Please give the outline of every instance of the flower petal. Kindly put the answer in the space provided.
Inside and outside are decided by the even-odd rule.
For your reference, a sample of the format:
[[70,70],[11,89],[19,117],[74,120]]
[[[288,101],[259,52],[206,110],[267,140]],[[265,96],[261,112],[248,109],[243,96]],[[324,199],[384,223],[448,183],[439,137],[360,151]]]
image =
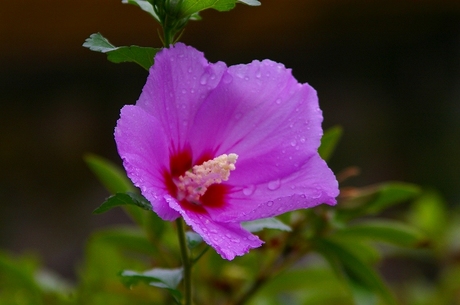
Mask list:
[[156,118],[149,114],[141,108],[136,106],[128,105],[122,108],[119,120],[115,129],[115,138],[119,154],[123,160],[123,164],[129,177],[135,185],[139,187],[142,193],[152,204],[153,209],[159,216],[165,220],[175,220],[179,215],[175,210],[171,209],[163,197],[168,194],[162,173],[165,169],[169,169],[168,143],[164,134],[162,126]]
[[190,141],[193,151],[199,151],[205,148],[219,155],[225,153],[238,153],[239,158],[231,178],[237,180],[242,184],[257,184],[284,177],[297,171],[313,155],[317,153],[322,133],[321,125],[322,119],[322,114],[318,106],[316,91],[307,84],[300,85],[292,75],[290,70],[281,65],[268,60],[260,61],[255,61],[247,65],[241,65],[229,67],[228,72],[222,76],[222,81],[203,103],[196,117],[195,123],[190,133]]
[[145,86],[137,104],[158,119],[163,127],[166,138],[170,140],[173,150],[179,151],[187,145],[189,130],[195,123],[196,114],[202,103],[212,90],[217,86],[226,67],[224,63],[220,62],[213,64],[208,63],[203,54],[195,49],[178,42],[177,44],[161,51],[155,56],[155,63],[152,67]]
[[236,180],[229,179],[228,183],[234,183],[231,187],[232,191],[227,194],[227,204],[216,208],[208,207],[207,211],[215,221],[247,221],[275,216],[290,211],[299,209],[310,208],[323,203],[332,205],[336,203],[336,198],[339,192],[338,187],[338,183],[334,175],[325,162],[316,154],[309,159],[304,165],[295,172],[287,176],[266,183],[242,185]]
[[192,227],[194,231],[200,235],[206,243],[213,247],[222,257],[228,260],[232,260],[236,256],[241,256],[250,251],[250,249],[260,247],[263,243],[258,237],[243,229],[239,223],[221,223],[213,221],[207,213],[199,213],[188,210],[184,210],[174,198],[170,197],[169,196],[168,201],[171,207],[180,213],[184,219],[186,223]]

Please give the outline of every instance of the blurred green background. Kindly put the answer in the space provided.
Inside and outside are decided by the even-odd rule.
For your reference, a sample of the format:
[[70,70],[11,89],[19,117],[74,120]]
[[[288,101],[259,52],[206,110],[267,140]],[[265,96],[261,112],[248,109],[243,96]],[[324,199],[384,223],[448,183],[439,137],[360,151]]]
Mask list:
[[[345,134],[330,164],[336,173],[350,165],[361,167],[361,175],[346,182],[358,186],[389,180],[402,180],[438,189],[452,207],[460,204],[460,1],[419,1],[399,0],[389,1],[341,0],[262,0],[262,7],[250,7],[240,4],[233,11],[222,13],[207,11],[202,14],[203,21],[190,22],[181,40],[204,52],[210,61],[223,61],[230,65],[268,58],[285,64],[301,82],[307,82],[317,89],[325,118],[324,128],[339,124],[344,127]],[[120,107],[136,102],[148,73],[134,64],[114,64],[107,61],[105,56],[80,47],[85,39],[94,32],[100,32],[115,45],[161,46],[154,20],[134,6],[122,5],[120,0],[40,1],[21,1],[4,1],[0,6],[0,187],[0,247],[19,253],[32,249],[43,257],[46,265],[70,277],[74,275],[74,265],[80,261],[86,239],[93,229],[109,224],[129,221],[119,209],[97,216],[90,214],[108,195],[83,162],[82,156],[88,152],[97,153],[119,163],[112,135]]]

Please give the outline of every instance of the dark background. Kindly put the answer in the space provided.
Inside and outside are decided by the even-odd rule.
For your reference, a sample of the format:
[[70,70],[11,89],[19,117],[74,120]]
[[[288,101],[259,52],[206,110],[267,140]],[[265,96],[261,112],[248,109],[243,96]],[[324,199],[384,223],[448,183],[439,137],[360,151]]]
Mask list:
[[[189,23],[182,40],[204,52],[210,61],[224,61],[229,65],[267,58],[284,63],[301,82],[307,82],[317,89],[325,118],[324,128],[339,124],[344,127],[345,134],[330,165],[337,172],[350,165],[360,166],[362,173],[347,183],[360,186],[387,180],[400,180],[438,189],[452,207],[460,204],[460,1],[416,1],[396,0],[392,1],[262,0],[262,7],[250,7],[240,4],[230,12],[220,13],[211,10],[202,13],[203,21]],[[16,253],[32,250],[42,256],[45,264],[67,276],[74,275],[74,266],[80,262],[85,242],[91,231],[98,227],[128,221],[119,209],[97,217],[90,213],[108,195],[84,164],[82,157],[87,152],[97,153],[119,163],[112,135],[120,108],[125,104],[133,104],[139,95],[148,73],[134,64],[114,64],[107,61],[104,55],[80,47],[89,34],[100,32],[115,45],[161,46],[156,25],[151,17],[134,6],[124,5],[119,0],[27,1],[2,1],[0,8],[0,247]]]

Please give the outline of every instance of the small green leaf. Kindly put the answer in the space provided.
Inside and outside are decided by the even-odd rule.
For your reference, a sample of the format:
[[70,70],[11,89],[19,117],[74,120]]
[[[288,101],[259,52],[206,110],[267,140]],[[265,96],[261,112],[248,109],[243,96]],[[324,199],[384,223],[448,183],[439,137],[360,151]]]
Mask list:
[[396,300],[389,289],[384,283],[380,277],[356,252],[352,249],[353,245],[351,244],[345,244],[329,238],[318,238],[314,240],[314,245],[317,250],[324,255],[327,260],[336,268],[342,268],[343,272],[348,276],[351,283],[355,282],[362,286],[371,290],[378,294],[385,303],[392,305],[396,304]]
[[243,223],[242,225],[244,229],[248,230],[250,232],[258,232],[263,230],[264,229],[276,229],[284,231],[291,231],[292,229],[287,225],[283,223],[279,220],[275,218],[265,218]]
[[153,6],[149,1],[145,0],[122,0],[122,3],[126,4],[130,4],[135,5],[141,8],[141,9],[149,14],[158,21],[160,20],[154,10]]
[[415,197],[420,193],[420,189],[417,185],[412,184],[397,182],[390,182],[380,185],[378,191],[378,195],[376,199],[372,203],[368,205],[368,211],[373,214],[376,214],[395,204],[400,203]]
[[92,154],[88,154],[83,158],[89,167],[102,183],[110,193],[114,194],[120,192],[120,193],[124,192],[133,191],[136,190],[131,182],[127,177],[124,171],[114,164],[108,160],[99,156]]
[[127,270],[122,271],[120,275],[124,284],[129,287],[138,284],[139,282],[143,282],[153,286],[166,289],[173,295],[176,300],[182,299],[182,294],[176,288],[182,279],[183,275],[183,268],[169,269],[156,268],[141,273],[133,271]]
[[[207,9],[214,9],[218,11],[228,11],[234,8],[237,0],[184,0],[181,6],[181,12],[180,17],[182,18],[187,17],[194,14]],[[255,0],[242,0],[238,1],[252,6],[256,6],[260,5],[260,2]]]
[[355,225],[349,226],[338,231],[333,236],[337,238],[344,238],[357,239],[362,238],[390,243],[396,245],[406,247],[412,247],[423,244],[426,240],[422,233],[413,227],[404,224],[399,222],[386,220],[372,220]]
[[203,241],[202,237],[198,234],[194,232],[190,231],[187,231],[186,234],[187,245],[189,249],[193,249],[194,248],[203,242]]
[[161,49],[155,48],[134,46],[127,46],[117,47],[113,45],[104,37],[99,33],[95,33],[85,40],[83,47],[86,47],[93,51],[101,52],[102,53],[106,53],[108,60],[115,63],[128,62],[134,62],[138,64],[148,71],[153,64],[155,54]]
[[343,130],[341,126],[335,126],[330,128],[326,131],[325,132],[321,140],[321,144],[319,148],[318,147],[318,152],[320,155],[324,160],[328,161],[335,149],[343,133]]
[[254,0],[238,0],[239,2],[252,6],[259,6],[261,5],[260,1]]
[[125,193],[117,193],[109,197],[103,204],[93,211],[94,214],[100,214],[105,212],[113,208],[113,207],[127,205],[132,205],[137,206],[145,210],[152,211],[152,207],[150,202],[142,196],[131,192],[127,192]]
[[353,190],[352,194],[347,198],[343,198],[336,210],[336,217],[338,221],[348,220],[363,215],[375,215],[392,206],[406,201],[415,197],[420,193],[420,188],[413,184],[398,182],[387,182],[384,183],[364,188]]

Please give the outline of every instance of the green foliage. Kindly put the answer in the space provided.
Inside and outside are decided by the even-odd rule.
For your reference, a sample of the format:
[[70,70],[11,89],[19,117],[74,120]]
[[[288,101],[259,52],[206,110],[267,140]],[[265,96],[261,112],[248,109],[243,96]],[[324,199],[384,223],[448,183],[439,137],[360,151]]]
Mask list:
[[243,228],[244,228],[250,232],[258,232],[263,230],[264,229],[275,229],[283,231],[291,231],[290,227],[279,220],[275,218],[266,218],[264,219],[260,219],[249,222],[246,222],[242,224]]
[[134,192],[135,188],[132,183],[127,177],[124,171],[117,166],[106,159],[96,155],[92,154],[87,154],[84,159],[87,164],[99,180],[106,188],[111,194],[127,192]]
[[183,276],[183,272],[182,268],[171,269],[155,268],[150,270],[142,272],[137,272],[129,270],[125,270],[120,273],[121,278],[123,283],[128,287],[136,285],[141,282],[157,287],[166,289],[173,296],[175,300],[179,303],[182,298],[182,295],[180,291],[176,289],[181,280]]
[[[183,17],[189,16],[191,15],[207,9],[214,9],[218,11],[228,11],[234,8],[237,0],[184,0],[181,6],[180,12],[180,16]],[[250,0],[239,1],[248,5],[256,6],[260,5],[260,1]]]
[[153,5],[148,1],[146,0],[122,0],[122,3],[127,4],[131,4],[137,6],[150,15],[156,20],[159,22],[160,22],[160,20],[154,9]]
[[318,152],[322,158],[326,161],[328,161],[332,155],[342,135],[343,131],[342,127],[340,126],[334,126],[336,127],[332,127],[325,131],[323,136],[321,140],[321,144],[319,148],[318,147]]
[[27,255],[15,258],[5,252],[0,252],[0,304],[20,304],[55,305],[75,304],[71,294],[73,291],[71,286],[63,279],[51,271],[41,268],[39,262],[35,257]]
[[424,234],[412,226],[396,221],[379,219],[381,220],[369,220],[348,226],[337,231],[334,235],[335,236],[341,239],[355,240],[364,239],[372,241],[386,242],[397,246],[408,247],[416,247],[424,245],[427,240]]
[[131,192],[127,192],[125,193],[117,193],[113,195],[106,199],[106,201],[102,203],[103,204],[93,211],[94,214],[100,214],[106,212],[114,207],[126,205],[131,205],[136,206],[148,211],[152,211],[152,207],[150,202],[141,195]]
[[389,305],[396,304],[395,298],[376,272],[373,269],[364,258],[362,254],[357,251],[354,243],[347,242],[347,243],[331,238],[318,238],[314,240],[315,248],[327,258],[335,269],[339,276],[345,275],[351,285],[358,286],[361,290],[364,289],[379,295],[384,302]]
[[113,45],[104,37],[99,33],[95,33],[90,35],[91,36],[84,41],[83,47],[89,48],[90,50],[108,54],[107,55],[107,59],[112,62],[116,63],[127,62],[133,62],[138,64],[145,69],[148,70],[153,64],[155,54],[161,49],[157,48],[134,46],[127,46],[117,47]]
[[342,204],[338,205],[336,211],[336,218],[340,221],[347,221],[354,218],[366,215],[375,215],[394,205],[405,202],[416,197],[421,191],[419,187],[413,184],[398,182],[388,182],[370,186],[363,188],[350,188],[343,190],[342,188]]

